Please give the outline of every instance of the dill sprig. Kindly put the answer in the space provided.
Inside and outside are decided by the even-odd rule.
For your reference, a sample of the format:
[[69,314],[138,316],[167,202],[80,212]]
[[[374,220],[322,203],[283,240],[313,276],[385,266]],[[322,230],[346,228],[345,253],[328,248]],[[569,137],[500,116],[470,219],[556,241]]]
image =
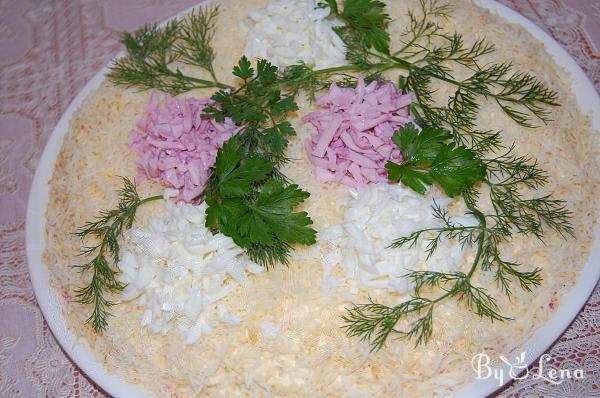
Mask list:
[[87,222],[74,233],[82,239],[88,238],[97,242],[90,246],[85,246],[80,253],[81,257],[95,255],[90,261],[84,264],[75,266],[81,273],[92,272],[92,276],[88,285],[76,289],[77,302],[87,305],[93,305],[93,311],[85,323],[91,323],[95,332],[102,333],[107,327],[110,308],[116,304],[105,296],[108,294],[121,292],[125,286],[116,279],[117,273],[110,265],[119,262],[120,250],[119,240],[122,236],[124,231],[130,228],[134,222],[137,209],[144,203],[162,198],[162,196],[154,196],[142,199],[138,195],[135,184],[127,178],[122,178],[123,187],[119,192],[118,204],[116,209],[101,211],[95,220]]
[[[215,55],[211,42],[214,35],[215,20],[218,14],[218,7],[204,7],[192,12],[187,19],[180,21],[175,19],[170,21],[162,28],[155,24],[146,25],[134,33],[124,33],[121,38],[121,42],[125,47],[127,54],[123,57],[116,59],[110,69],[108,77],[114,84],[145,89],[157,89],[175,95],[195,89],[212,88],[232,88],[218,81],[214,72],[213,63]],[[176,62],[198,66],[210,74],[211,80],[199,78],[185,74],[177,67]]]
[[[417,230],[408,236],[396,239],[390,247],[395,248],[407,245],[414,246],[419,239],[428,239],[426,250],[429,258],[436,250],[441,239],[457,239],[464,245],[477,245],[477,251],[468,273],[457,272],[411,271],[405,275],[413,284],[412,298],[398,305],[392,307],[372,302],[357,305],[346,310],[346,314],[342,317],[347,334],[351,337],[356,336],[370,343],[372,352],[381,349],[390,335],[414,340],[415,345],[426,344],[433,334],[433,319],[435,306],[449,298],[455,298],[473,312],[492,321],[502,321],[510,319],[500,313],[496,299],[483,288],[473,284],[472,277],[483,259],[488,260],[491,251],[498,248],[492,237],[493,233],[487,226],[485,215],[474,208],[470,212],[480,221],[478,226],[464,226],[449,219],[447,212],[434,203],[434,215],[444,223],[442,227]],[[425,290],[437,289],[443,293],[435,297],[425,297]],[[397,329],[397,323],[406,319],[409,325],[407,330]],[[509,275],[503,274],[510,285]],[[539,271],[537,271],[535,279],[538,283]]]
[[[411,27],[406,33],[407,38],[403,47],[394,53],[392,58],[408,71],[408,75],[402,78],[400,82],[402,88],[414,92],[417,99],[413,111],[427,123],[467,132],[474,128],[481,97],[493,99],[507,115],[523,127],[534,127],[533,119],[537,119],[545,123],[550,120],[550,113],[547,107],[558,106],[557,93],[551,90],[535,77],[527,73],[513,71],[511,62],[482,64],[481,58],[495,51],[494,46],[483,39],[476,40],[471,46],[465,45],[463,37],[459,33],[445,34],[434,18],[448,18],[450,10],[448,4],[432,0],[420,0],[420,13],[410,13]],[[446,106],[434,106],[433,95],[435,89],[431,86],[434,80],[448,84],[455,87],[455,92],[449,98]],[[456,70],[460,67],[468,68],[472,74],[463,80],[455,77]],[[411,65],[403,65],[408,61]]]
[[[481,59],[495,50],[493,45],[480,38],[470,45],[466,45],[463,36],[458,33],[447,34],[437,21],[449,18],[452,9],[447,3],[435,0],[419,0],[419,10],[408,12],[410,21],[406,29],[399,38],[400,48],[390,52],[390,38],[386,31],[388,16],[382,3],[376,0],[344,0],[342,11],[331,0],[321,6],[331,7],[332,14],[343,20],[346,25],[334,29],[346,45],[346,58],[354,67],[355,72],[377,74],[393,69],[404,71],[399,80],[399,86],[404,90],[413,92],[417,100],[410,110],[417,116],[420,123],[467,133],[474,129],[482,98],[492,99],[512,120],[525,127],[534,127],[535,119],[545,123],[550,120],[551,114],[547,107],[559,106],[557,93],[547,87],[535,77],[527,73],[514,71],[511,62],[484,64]],[[434,100],[434,93],[438,90],[434,83],[443,83],[454,87],[454,93],[447,99],[447,105],[438,105]],[[459,79],[456,72],[465,68],[471,72],[467,78]],[[364,29],[355,22],[366,18],[369,29]]]
[[181,23],[179,35],[180,41],[176,46],[174,51],[180,55],[179,60],[184,63],[197,66],[209,72],[214,82],[218,82],[213,65],[215,57],[215,52],[211,44],[214,37],[216,20],[218,16],[218,6],[199,8],[192,11],[188,17]]
[[[453,197],[459,191],[469,211],[479,222],[474,227],[454,223],[438,205],[433,206],[434,215],[441,221],[442,227],[419,230],[394,241],[390,248],[416,244],[419,239],[427,239],[426,251],[429,259],[436,250],[441,239],[457,240],[461,245],[476,247],[477,254],[467,273],[410,272],[407,276],[415,286],[410,300],[393,307],[371,302],[349,308],[343,318],[348,336],[358,336],[370,342],[374,350],[380,349],[390,335],[414,339],[416,344],[426,343],[432,335],[434,308],[444,300],[455,298],[477,314],[495,321],[509,319],[500,314],[496,299],[483,288],[473,284],[472,276],[479,269],[492,272],[501,290],[510,296],[512,283],[516,282],[527,292],[541,282],[540,270],[522,271],[519,263],[502,258],[499,247],[517,235],[533,236],[542,240],[546,229],[551,229],[566,237],[572,235],[571,214],[563,201],[555,199],[549,194],[538,196],[530,192],[544,187],[548,177],[533,158],[516,154],[514,145],[507,147],[502,143],[500,131],[478,131],[476,121],[483,98],[494,101],[505,114],[523,127],[536,127],[535,121],[549,122],[551,114],[549,108],[558,106],[558,95],[531,74],[515,71],[511,62],[484,63],[485,56],[495,51],[494,46],[480,38],[468,46],[461,34],[446,32],[438,22],[450,17],[452,9],[447,3],[435,0],[420,0],[418,11],[409,11],[409,24],[399,39],[400,45],[395,49],[388,35],[382,34],[379,29],[386,30],[388,17],[382,4],[376,0],[345,0],[341,7],[333,0],[327,0],[321,7],[330,7],[331,13],[344,21],[346,26],[334,28],[346,45],[346,58],[352,64],[326,70],[302,71],[306,77],[318,76],[322,80],[334,80],[335,75],[355,72],[377,76],[388,70],[400,70],[399,87],[412,92],[417,100],[411,105],[411,111],[423,129],[444,130],[449,152],[454,144],[456,153],[472,159],[470,163],[480,173],[450,190],[447,181],[437,179],[429,167],[435,166],[435,160],[417,158],[414,163],[388,164],[389,175],[420,192],[434,181]],[[370,21],[378,21],[377,29],[367,30],[356,28],[355,21],[361,16],[352,14],[354,9],[367,14]],[[435,94],[441,85],[449,85],[455,88],[443,106],[435,100]],[[492,211],[486,214],[480,209],[482,200],[492,203]],[[400,320],[408,323],[407,331],[397,327]],[[467,77],[459,80],[458,73],[466,71]]]
[[[527,196],[523,192],[544,187],[548,180],[546,174],[531,157],[515,155],[513,144],[499,155],[481,161],[486,165],[487,174],[481,186],[472,186],[461,194],[469,213],[479,222],[475,225],[463,225],[452,220],[447,211],[434,202],[432,207],[434,216],[442,226],[416,230],[411,234],[394,240],[389,248],[414,247],[421,238],[427,241],[425,249],[429,261],[442,239],[457,241],[462,247],[476,247],[476,255],[467,274],[457,272],[411,271],[405,275],[413,284],[412,298],[396,306],[390,307],[375,303],[360,304],[348,309],[343,318],[348,336],[358,336],[371,344],[372,350],[380,349],[391,334],[401,338],[412,338],[416,345],[427,343],[433,333],[433,316],[435,305],[453,297],[478,315],[494,321],[502,321],[510,319],[501,314],[497,300],[484,289],[473,284],[472,277],[478,269],[492,273],[500,290],[509,297],[514,294],[512,286],[516,281],[522,290],[529,292],[542,282],[541,269],[521,270],[522,265],[501,255],[500,245],[509,242],[515,235],[532,236],[543,241],[546,226],[566,238],[574,234],[570,212],[562,200],[554,199],[551,195]],[[478,141],[475,145],[488,154],[504,147],[496,141],[496,134],[486,134],[487,140]],[[487,188],[492,210],[486,213],[481,208],[482,185]],[[397,329],[397,323],[406,319],[409,325],[407,330]],[[441,294],[430,298],[437,291]]]

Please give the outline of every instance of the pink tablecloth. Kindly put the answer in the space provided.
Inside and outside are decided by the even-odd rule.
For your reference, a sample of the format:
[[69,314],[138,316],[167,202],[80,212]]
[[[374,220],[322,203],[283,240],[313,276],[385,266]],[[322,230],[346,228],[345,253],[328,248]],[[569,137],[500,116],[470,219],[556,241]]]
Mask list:
[[[63,397],[104,396],[103,392],[86,378],[58,347],[37,306],[30,283],[25,256],[25,238],[24,229],[26,202],[34,172],[47,139],[67,106],[83,86],[119,49],[117,42],[120,31],[133,29],[146,22],[161,20],[194,4],[198,0],[0,0],[0,397]],[[585,379],[567,381],[557,386],[531,378],[515,383],[500,394],[504,396],[522,396],[600,397],[600,288],[597,287],[587,305],[569,329],[549,352],[554,360],[551,366],[562,369],[584,369]],[[506,4],[525,15],[552,34],[576,59],[593,82],[600,90],[600,0],[501,0]]]

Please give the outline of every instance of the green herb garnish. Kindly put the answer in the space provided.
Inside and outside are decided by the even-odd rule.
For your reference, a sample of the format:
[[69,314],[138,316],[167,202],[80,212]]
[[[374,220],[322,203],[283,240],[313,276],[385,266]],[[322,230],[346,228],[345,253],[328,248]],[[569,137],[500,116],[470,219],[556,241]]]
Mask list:
[[340,12],[334,0],[330,0],[326,2],[333,14],[342,19],[346,22],[346,26],[333,28],[339,35],[367,50],[373,48],[381,53],[389,54],[390,36],[386,29],[390,20],[389,16],[385,11],[385,4],[377,0],[346,0],[342,11]]
[[287,264],[292,244],[314,244],[316,231],[308,227],[312,222],[306,212],[292,212],[293,208],[303,202],[310,194],[289,183],[276,167],[288,161],[285,155],[289,137],[296,134],[291,124],[286,120],[288,113],[298,110],[292,96],[282,94],[277,68],[264,60],[257,61],[255,71],[246,57],[242,57],[232,73],[244,81],[241,87],[235,91],[221,90],[211,97],[220,106],[207,109],[206,115],[222,121],[227,116],[244,127],[240,133],[225,144],[218,154],[215,173],[204,195],[208,208],[207,226],[214,228],[233,238],[237,245],[246,249],[251,259],[262,265],[271,266],[277,263]]
[[[266,60],[258,60],[254,68],[246,57],[241,57],[232,74],[242,80],[238,89],[222,83],[218,80],[213,67],[215,52],[211,45],[218,7],[200,8],[183,21],[172,21],[161,29],[154,25],[147,26],[133,34],[124,34],[122,41],[127,50],[127,56],[116,61],[108,76],[115,84],[166,91],[175,94],[199,88],[213,88],[222,89],[211,96],[217,105],[205,109],[205,116],[222,122],[227,116],[243,127],[235,138],[235,151],[230,146],[219,151],[216,170],[202,196],[209,203],[210,227],[232,237],[240,247],[244,247],[252,259],[266,266],[271,266],[278,262],[287,263],[292,243],[314,244],[314,230],[307,228],[295,228],[299,224],[307,225],[313,223],[305,213],[281,212],[278,216],[278,228],[274,224],[274,217],[256,206],[266,201],[266,193],[282,189],[287,194],[296,186],[288,184],[287,178],[278,170],[288,159],[285,154],[289,137],[296,134],[287,118],[289,113],[298,109],[293,96],[283,92],[287,84],[278,73],[278,69]],[[209,73],[212,80],[204,80],[184,74],[178,67],[179,62],[196,66]],[[256,222],[256,231],[248,231],[251,222]],[[245,215],[245,227],[239,225],[240,217]],[[294,206],[303,201],[289,200]],[[230,170],[227,165],[235,160]]]
[[454,137],[448,130],[426,127],[420,134],[412,124],[408,124],[393,135],[392,140],[400,148],[404,159],[400,165],[389,161],[386,165],[389,181],[399,181],[421,194],[425,193],[427,186],[431,185],[435,180],[450,197],[458,196],[474,184],[483,180],[486,174],[485,166],[474,151],[462,146],[456,146],[454,142],[446,143]]
[[[447,128],[453,132],[457,130],[467,133],[473,130],[482,98],[494,100],[505,113],[522,126],[533,127],[533,118],[545,122],[550,120],[551,112],[546,108],[558,105],[557,93],[549,89],[540,81],[530,74],[513,71],[512,63],[487,64],[482,61],[484,56],[494,51],[494,46],[482,39],[467,46],[459,33],[448,34],[436,20],[449,18],[451,8],[447,3],[435,0],[419,0],[419,12],[409,11],[410,21],[405,31],[399,38],[399,48],[390,50],[392,43],[386,30],[389,18],[384,4],[376,0],[344,0],[341,13],[338,4],[331,0],[320,6],[329,6],[333,14],[345,22],[345,26],[334,28],[347,47],[346,58],[351,64],[345,70],[378,76],[387,70],[398,70],[402,72],[399,82],[400,88],[413,92],[417,100],[410,109],[418,118],[418,124]],[[439,106],[433,101],[434,83],[451,85],[456,89],[448,99],[446,106]],[[470,70],[470,75],[463,79],[457,78],[458,70]]]
[[[481,102],[486,99],[496,102],[501,110],[521,126],[532,127],[550,120],[550,107],[559,106],[557,93],[529,74],[514,71],[510,62],[489,64],[483,58],[494,51],[494,45],[478,39],[468,46],[460,34],[445,32],[438,21],[449,17],[451,7],[436,0],[419,0],[419,10],[409,12],[409,24],[395,44],[386,30],[390,20],[383,3],[376,0],[346,0],[340,5],[334,0],[325,0],[320,6],[329,8],[345,25],[334,29],[346,45],[348,65],[316,70],[304,64],[293,65],[280,71],[265,60],[259,60],[254,67],[244,56],[232,73],[243,81],[238,89],[218,82],[212,67],[214,52],[210,46],[216,9],[202,9],[187,22],[172,22],[161,30],[152,25],[122,39],[129,53],[113,67],[109,76],[114,83],[146,89],[153,88],[177,94],[196,88],[221,88],[212,98],[219,104],[206,112],[217,120],[231,116],[244,130],[219,152],[216,171],[211,178],[204,196],[209,205],[207,223],[235,240],[254,260],[266,265],[287,261],[292,243],[314,244],[314,234],[307,214],[292,211],[309,194],[290,184],[277,168],[288,160],[285,153],[289,137],[295,134],[287,115],[297,109],[293,99],[301,90],[311,97],[334,81],[343,86],[353,85],[359,73],[369,80],[380,79],[385,71],[400,71],[399,87],[414,93],[416,100],[410,108],[423,132],[408,126],[395,134],[394,141],[403,152],[404,160],[401,164],[387,163],[389,177],[422,193],[435,182],[450,196],[462,196],[469,213],[479,221],[474,227],[457,224],[437,205],[432,209],[443,227],[420,230],[394,241],[392,247],[415,244],[418,239],[428,239],[428,254],[434,253],[441,238],[457,239],[461,244],[476,247],[476,255],[467,273],[411,272],[407,275],[415,285],[411,300],[393,307],[371,302],[350,308],[343,317],[348,335],[362,337],[379,350],[391,335],[413,338],[417,344],[426,343],[433,333],[434,306],[447,299],[454,298],[479,315],[493,320],[507,320],[500,313],[496,299],[484,289],[475,285],[471,276],[479,269],[493,273],[499,285],[507,295],[511,295],[514,281],[527,292],[541,282],[540,270],[520,271],[520,265],[501,256],[499,245],[508,242],[516,235],[529,235],[542,239],[546,227],[566,236],[573,234],[569,211],[563,202],[548,195],[536,196],[534,192],[547,182],[546,175],[532,158],[516,154],[514,146],[504,147],[499,132],[478,130],[476,124]],[[181,72],[176,63],[193,64],[208,72],[210,79],[199,79]],[[442,104],[432,98],[439,85],[450,85],[454,91]],[[396,328],[397,321],[409,318],[414,321],[406,332]],[[489,201],[493,210],[487,214],[481,208],[480,201]],[[459,71],[469,71],[467,78],[459,78]]]
[[118,206],[115,210],[101,211],[94,221],[88,222],[78,229],[75,234],[83,239],[88,238],[93,238],[98,242],[91,246],[85,246],[79,255],[86,256],[96,255],[93,259],[84,264],[75,266],[83,273],[92,271],[92,277],[88,285],[77,289],[76,293],[77,303],[93,305],[93,312],[87,320],[96,332],[103,332],[107,327],[108,323],[107,319],[110,314],[110,309],[115,303],[106,297],[106,294],[120,292],[125,286],[116,279],[117,272],[112,268],[111,263],[116,264],[119,260],[120,249],[119,240],[122,236],[124,231],[130,228],[134,222],[137,209],[145,203],[163,198],[161,195],[140,199],[134,183],[127,178],[122,178],[123,187],[119,192]]
[[[120,42],[125,46],[127,53],[124,57],[115,60],[114,64],[110,69],[108,77],[114,84],[145,89],[156,89],[175,95],[195,89],[210,88],[228,88],[229,86],[218,81],[214,73],[213,64],[215,54],[211,44],[214,33],[214,25],[218,12],[218,7],[205,7],[191,13],[188,19],[183,21],[171,20],[164,28],[160,28],[155,24],[145,26],[133,34],[124,33]],[[197,66],[209,73],[211,80],[199,78],[184,74],[175,64],[177,62]]]
[[[287,263],[293,244],[314,244],[316,232],[308,226],[313,223],[306,212],[292,212],[294,208],[310,195],[287,180],[277,167],[288,161],[285,155],[289,137],[296,133],[287,119],[288,113],[298,109],[292,97],[281,92],[283,84],[275,66],[264,60],[256,62],[256,72],[247,59],[242,57],[232,73],[244,82],[238,89],[219,82],[213,68],[215,52],[211,45],[218,11],[218,7],[205,7],[195,11],[184,21],[172,20],[163,29],[154,24],[146,26],[133,34],[125,33],[122,38],[128,55],[115,61],[108,76],[114,84],[145,89],[157,89],[176,95],[193,89],[206,88],[223,89],[212,96],[217,106],[206,109],[206,116],[220,121],[229,116],[244,129],[218,152],[216,168],[203,195],[209,206],[207,210],[207,226],[233,238],[240,247],[245,248],[250,258],[266,267],[281,263]],[[89,285],[77,290],[78,301],[83,304],[94,304],[94,310],[89,319],[97,333],[106,329],[110,309],[115,303],[106,298],[106,294],[120,291],[125,287],[116,280],[116,272],[110,265],[105,253],[109,253],[113,264],[119,261],[119,240],[123,231],[131,227],[138,207],[144,203],[162,197],[156,196],[141,200],[132,181],[125,179],[117,209],[101,212],[98,220],[85,224],[76,234],[82,237],[94,237],[100,241],[96,246],[85,248],[83,254],[97,253],[96,257],[87,264],[79,266],[83,272],[93,270],[93,275]],[[209,73],[210,79],[202,79],[184,74],[178,67],[178,63],[193,65]]]
[[235,90],[220,90],[211,97],[219,106],[205,109],[206,116],[221,122],[225,117],[231,117],[235,122],[243,127],[242,133],[238,134],[243,155],[248,156],[260,154],[274,161],[277,166],[289,161],[285,155],[289,137],[297,134],[287,119],[290,112],[299,110],[292,96],[282,93],[281,86],[282,82],[276,67],[265,60],[257,60],[256,65],[256,72],[244,55],[233,69],[233,74],[243,80],[241,86]]
[[274,163],[258,155],[242,158],[242,152],[239,147],[239,142],[235,137],[226,143],[217,156],[214,187],[206,193],[205,200],[208,205],[206,225],[232,238],[237,245],[245,249],[252,260],[267,267],[276,263],[287,263],[292,244],[298,243],[308,245],[315,243],[316,231],[309,227],[312,221],[306,212],[293,212],[294,208],[305,200],[310,195],[293,184],[289,185],[280,179],[273,177]]
[[[428,239],[427,249],[429,258],[442,238],[458,240],[459,244],[476,247],[476,255],[467,273],[444,273],[428,271],[411,271],[406,276],[415,284],[411,299],[392,307],[372,302],[351,307],[343,317],[347,334],[368,341],[374,350],[381,349],[390,335],[413,339],[416,344],[427,343],[433,332],[434,306],[447,299],[454,298],[482,317],[498,322],[509,319],[501,314],[496,299],[484,289],[475,285],[471,279],[477,270],[492,272],[502,291],[509,296],[513,294],[511,286],[515,281],[526,292],[541,283],[540,269],[522,272],[520,263],[502,258],[499,245],[510,241],[515,235],[530,235],[542,240],[546,226],[565,237],[574,234],[565,202],[548,195],[536,196],[534,191],[544,186],[547,181],[546,175],[530,157],[516,155],[514,146],[507,147],[500,141],[500,132],[476,130],[476,120],[482,98],[493,99],[512,120],[525,127],[534,127],[533,119],[549,122],[550,112],[547,107],[558,106],[557,94],[531,75],[513,71],[511,63],[481,64],[482,57],[494,51],[494,47],[481,39],[466,47],[461,35],[445,33],[435,18],[448,18],[451,10],[447,4],[432,0],[421,0],[419,13],[409,12],[410,24],[400,40],[401,47],[390,53],[370,49],[363,41],[355,39],[361,32],[338,32],[347,45],[347,57],[359,71],[374,73],[395,69],[405,71],[398,81],[401,88],[413,92],[416,98],[410,109],[423,129],[420,134],[410,125],[395,134],[394,141],[402,151],[405,160],[400,164],[387,163],[389,179],[399,181],[421,193],[435,181],[449,196],[461,196],[468,210],[479,222],[474,226],[465,226],[455,222],[437,204],[433,208],[434,215],[442,222],[443,227],[418,230],[409,236],[397,238],[390,248],[416,244],[418,239]],[[434,82],[456,87],[445,106],[436,105],[433,100]],[[471,69],[471,76],[461,80],[455,78],[455,69]],[[399,330],[396,325],[402,318],[412,321],[407,330]],[[482,210],[481,202],[486,200],[491,203],[493,210],[487,213]],[[387,14],[377,6],[373,6],[372,12],[379,12],[382,19]],[[352,23],[345,25],[352,31]],[[335,13],[343,19],[343,13]]]

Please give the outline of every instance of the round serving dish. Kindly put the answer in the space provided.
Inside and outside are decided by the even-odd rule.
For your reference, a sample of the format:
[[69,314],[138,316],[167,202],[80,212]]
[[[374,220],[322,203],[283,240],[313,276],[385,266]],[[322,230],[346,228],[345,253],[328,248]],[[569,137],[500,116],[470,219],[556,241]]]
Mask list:
[[[49,286],[49,272],[42,259],[45,242],[46,210],[48,203],[48,182],[52,176],[56,160],[73,114],[80,106],[85,98],[101,84],[109,68],[105,67],[96,74],[71,103],[55,128],[44,150],[34,177],[27,210],[26,235],[26,248],[30,275],[37,300],[47,323],[62,347],[72,360],[92,379],[107,392],[116,397],[133,397],[152,396],[142,386],[129,383],[114,375],[109,374],[95,357],[89,346],[68,329],[62,315],[61,302],[56,291]],[[567,328],[590,296],[600,276],[600,228],[597,228],[591,254],[580,274],[576,284],[562,299],[561,306],[550,320],[536,330],[531,338],[523,345],[514,350],[515,354],[525,352],[525,364],[530,365],[552,345]],[[554,61],[571,75],[571,86],[578,100],[578,105],[583,112],[591,114],[593,127],[600,131],[600,98],[589,80],[569,54],[546,33],[521,15],[492,0],[475,0],[477,4],[494,12],[507,21],[518,24],[526,29],[537,39],[543,43]],[[459,391],[456,395],[468,397],[489,395],[499,388],[498,380],[494,378],[476,380],[473,372],[473,381]],[[507,376],[511,368],[507,364],[502,370]],[[183,15],[191,10],[187,10],[177,15]]]

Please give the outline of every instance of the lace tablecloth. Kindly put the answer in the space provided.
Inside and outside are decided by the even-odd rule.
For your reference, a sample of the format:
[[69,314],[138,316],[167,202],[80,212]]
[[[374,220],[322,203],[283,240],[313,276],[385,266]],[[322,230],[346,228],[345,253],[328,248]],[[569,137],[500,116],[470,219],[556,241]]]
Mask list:
[[[67,106],[88,80],[119,50],[118,37],[121,31],[133,29],[146,22],[161,20],[194,4],[199,0],[0,0],[0,397],[101,397],[106,396],[62,352],[44,321],[33,295],[25,257],[25,216],[27,199],[33,175],[46,141]],[[530,378],[514,383],[500,394],[507,397],[544,396],[569,397],[600,397],[600,286],[573,324],[549,352],[554,360],[551,366],[562,369],[584,369],[584,380],[567,380],[558,386]],[[600,82],[600,0],[501,0],[506,4],[529,18],[552,34],[579,63],[599,90]]]

